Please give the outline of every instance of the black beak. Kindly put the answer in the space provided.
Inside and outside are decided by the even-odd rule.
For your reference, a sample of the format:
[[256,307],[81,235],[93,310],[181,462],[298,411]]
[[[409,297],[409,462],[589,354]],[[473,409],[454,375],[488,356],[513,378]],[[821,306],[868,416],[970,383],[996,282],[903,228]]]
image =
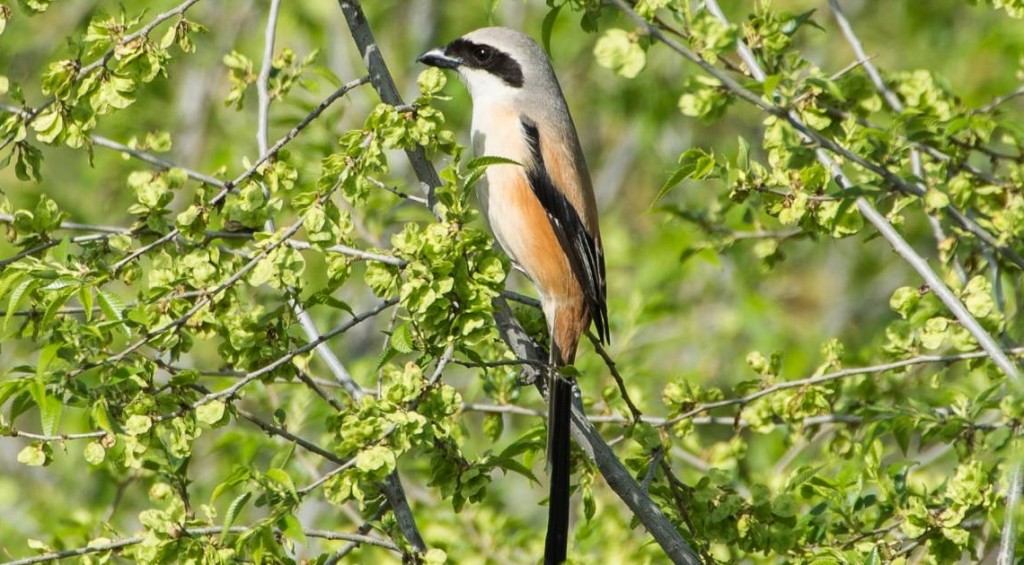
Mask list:
[[418,57],[417,61],[430,66],[445,69],[456,69],[462,62],[460,59],[451,57],[445,54],[442,49],[433,49]]

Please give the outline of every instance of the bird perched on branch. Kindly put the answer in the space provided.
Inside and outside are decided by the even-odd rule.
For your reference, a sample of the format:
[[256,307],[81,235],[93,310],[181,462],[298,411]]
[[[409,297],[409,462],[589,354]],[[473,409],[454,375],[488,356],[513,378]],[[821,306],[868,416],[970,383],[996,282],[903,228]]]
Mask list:
[[517,31],[497,26],[477,30],[420,56],[419,62],[439,68],[455,70],[467,87],[473,101],[472,142],[476,155],[502,157],[516,164],[492,164],[485,172],[486,191],[482,198],[493,233],[502,248],[537,287],[551,338],[550,356],[548,455],[550,474],[549,520],[545,549],[545,563],[561,563],[566,559],[569,521],[569,490],[570,420],[574,381],[558,369],[573,363],[580,338],[593,320],[599,339],[609,341],[604,261],[596,204],[590,178],[575,126],[548,58],[537,42]]

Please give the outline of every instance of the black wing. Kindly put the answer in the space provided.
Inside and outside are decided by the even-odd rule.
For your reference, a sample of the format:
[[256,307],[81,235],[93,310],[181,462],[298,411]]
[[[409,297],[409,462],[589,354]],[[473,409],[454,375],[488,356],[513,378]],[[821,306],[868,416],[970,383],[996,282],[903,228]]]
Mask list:
[[543,159],[540,136],[536,123],[522,115],[520,121],[533,156],[533,162],[526,170],[531,187],[545,210],[557,237],[569,260],[570,266],[584,293],[599,338],[604,344],[610,340],[606,301],[605,267],[603,252],[584,224],[579,214],[566,197],[555,185],[548,172]]

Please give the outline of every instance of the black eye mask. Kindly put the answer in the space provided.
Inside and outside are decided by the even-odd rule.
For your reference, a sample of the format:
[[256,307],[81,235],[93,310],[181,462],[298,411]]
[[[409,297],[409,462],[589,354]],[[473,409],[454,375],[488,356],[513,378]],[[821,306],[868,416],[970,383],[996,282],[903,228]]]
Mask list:
[[461,38],[451,42],[445,49],[445,56],[461,59],[461,64],[467,67],[486,71],[501,79],[507,85],[518,88],[523,86],[524,78],[521,65],[508,54],[491,46],[474,42]]

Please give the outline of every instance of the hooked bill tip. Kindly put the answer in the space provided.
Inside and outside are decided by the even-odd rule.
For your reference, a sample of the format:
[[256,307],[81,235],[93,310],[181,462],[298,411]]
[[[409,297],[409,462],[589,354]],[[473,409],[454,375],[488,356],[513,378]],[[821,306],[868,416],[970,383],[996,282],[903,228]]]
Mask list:
[[417,62],[444,69],[455,69],[462,63],[459,59],[448,56],[440,49],[433,49],[423,54],[417,58]]

